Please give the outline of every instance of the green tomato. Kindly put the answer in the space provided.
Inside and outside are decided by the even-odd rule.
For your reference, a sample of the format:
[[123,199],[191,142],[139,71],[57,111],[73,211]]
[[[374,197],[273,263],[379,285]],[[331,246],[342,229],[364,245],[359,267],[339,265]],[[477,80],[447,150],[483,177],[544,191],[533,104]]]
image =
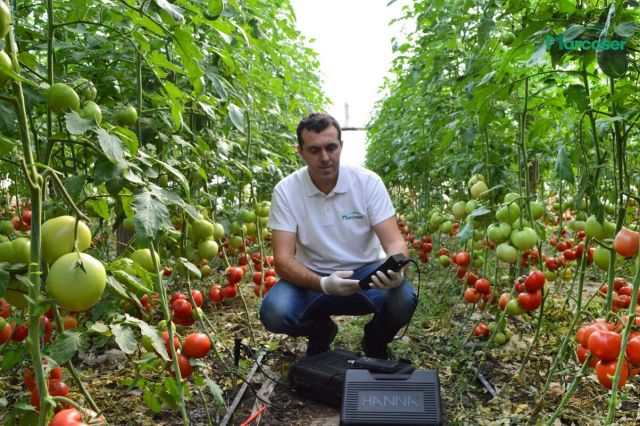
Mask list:
[[492,224],[487,228],[487,235],[492,242],[499,244],[505,242],[509,239],[511,229],[509,225],[503,222],[498,225]]
[[487,185],[484,181],[477,181],[470,189],[470,191],[473,198],[478,199],[483,197],[488,193],[488,189],[489,189]]
[[30,261],[30,239],[23,237],[15,239],[8,244],[10,244],[8,254],[9,259],[8,260],[9,263],[18,264],[28,264]]
[[6,292],[3,297],[7,302],[13,306],[24,309],[28,307],[28,302],[25,297],[28,293],[28,289],[26,285],[13,276],[12,275],[7,286]]
[[213,235],[214,239],[219,241],[223,239],[225,235],[225,231],[223,225],[219,223],[215,223],[214,226],[214,231]]
[[[0,53],[0,65],[2,65],[8,68],[12,69],[13,65],[11,60],[9,56],[3,51],[5,50],[1,50]],[[0,71],[0,89],[3,87],[10,78],[9,74],[6,73],[1,70]]]
[[210,238],[214,235],[214,225],[209,221],[205,219],[201,219],[193,222],[190,228],[190,236],[195,240],[206,240]]
[[[4,40],[9,31],[11,22],[11,15],[9,7],[4,1],[0,1],[0,39]],[[1,331],[4,328],[0,328]]]
[[529,203],[530,207],[534,220],[540,219],[544,214],[544,206],[543,204],[539,202],[532,201]]
[[123,228],[127,231],[133,233],[135,233],[135,222],[134,218],[125,217],[122,223]]
[[138,119],[138,114],[136,108],[131,105],[127,105],[124,109],[119,110],[116,114],[115,118],[117,123],[124,126],[131,126],[135,125]]
[[593,260],[596,266],[604,271],[608,271],[611,260],[611,252],[607,249],[599,245],[595,250],[593,254]]
[[239,215],[243,223],[253,223],[257,220],[256,219],[257,216],[255,212],[250,210],[242,209]]
[[484,176],[480,174],[475,174],[469,179],[468,183],[468,187],[470,188],[478,182],[481,181],[486,183],[486,180]]
[[9,236],[13,234],[14,233],[14,229],[13,225],[10,221],[6,220],[2,220],[1,222],[0,220],[0,234]]
[[201,259],[212,260],[218,253],[218,245],[215,241],[211,240],[205,240],[199,242],[198,247],[198,254]]
[[494,338],[494,342],[499,345],[503,345],[506,343],[507,339],[505,334],[501,332],[499,332],[495,334]]
[[456,219],[463,219],[468,215],[466,211],[466,205],[465,201],[458,201],[452,205],[452,212]]
[[[50,264],[54,262],[63,255],[73,251],[74,236],[76,219],[71,216],[61,216],[47,220],[42,226],[42,254],[45,261]],[[92,237],[89,227],[83,222],[79,220],[77,230],[77,247],[80,252],[85,251],[91,244]]]
[[82,117],[88,120],[94,120],[99,126],[102,119],[102,113],[100,108],[95,102],[91,101],[86,101],[85,105],[80,113],[81,117]]
[[504,262],[511,264],[515,263],[518,258],[518,254],[516,248],[506,243],[501,243],[496,248],[496,254],[499,259]]
[[505,308],[508,315],[513,316],[518,316],[523,314],[526,312],[519,303],[517,299],[518,298],[511,298],[507,303],[506,308]]
[[511,203],[520,198],[520,195],[517,193],[509,192],[511,193],[508,193],[504,196],[503,201],[506,205],[506,203]]
[[71,109],[77,111],[80,109],[80,100],[78,95],[74,89],[63,83],[54,83],[49,89],[47,94],[49,107],[56,112],[60,112],[67,109]]
[[515,247],[521,251],[526,251],[532,249],[538,241],[538,236],[536,232],[532,228],[526,227],[521,230],[513,230],[511,234],[511,242]]
[[255,208],[255,212],[258,217],[266,218],[269,216],[270,204],[272,204],[268,201],[263,201],[259,203],[258,203]]
[[447,221],[444,222],[440,224],[439,228],[440,232],[445,233],[449,233],[451,232],[453,228],[453,224],[452,222],[447,220]]
[[[146,270],[150,272],[155,273],[156,271],[153,264],[153,260],[149,249],[138,249],[129,255],[129,258],[136,262]],[[160,265],[160,258],[158,254],[159,253],[155,253],[156,262],[159,267]]]
[[475,200],[469,200],[468,202],[467,200],[465,207],[465,211],[467,215],[470,214],[477,208],[478,204]]
[[243,242],[244,242],[242,236],[236,235],[231,235],[229,241],[230,246],[234,248],[238,248],[242,246]]
[[504,33],[501,37],[501,41],[505,46],[509,46],[514,42],[515,38],[514,34],[510,32],[506,32],[508,33]]
[[54,262],[49,271],[46,281],[46,289],[48,294],[55,299],[62,308],[69,311],[83,312],[95,304],[101,297],[106,285],[106,272],[102,263],[88,254],[82,253],[78,254],[74,252],[63,255]]

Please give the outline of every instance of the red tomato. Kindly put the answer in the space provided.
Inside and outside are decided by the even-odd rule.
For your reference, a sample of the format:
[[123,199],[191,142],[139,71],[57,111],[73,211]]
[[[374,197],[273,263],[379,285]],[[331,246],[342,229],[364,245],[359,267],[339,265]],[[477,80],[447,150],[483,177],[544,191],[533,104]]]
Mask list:
[[[162,338],[165,343],[165,346],[168,353],[171,358],[171,350],[169,344],[169,335],[167,330],[166,330],[162,332]],[[180,346],[180,342],[178,337],[177,337],[174,332],[173,338],[174,348],[177,350]]]
[[[179,353],[177,356],[179,366],[180,374],[182,378],[187,378],[193,373],[194,369],[191,365],[188,358],[183,355]],[[169,371],[172,376],[174,376],[173,368]],[[172,363],[170,366],[172,367]]]
[[172,268],[168,267],[169,266],[164,266],[163,269],[163,276],[168,277],[172,275]]
[[0,344],[3,344],[7,342],[11,337],[12,333],[12,328],[13,330],[12,324],[8,323],[6,323],[4,327],[0,332]]
[[532,292],[542,289],[545,283],[545,278],[543,272],[538,270],[532,270],[529,275],[526,279],[524,283],[527,291]]
[[171,308],[174,312],[175,316],[180,317],[190,317],[193,310],[191,303],[187,300],[183,299],[177,299],[171,304]]
[[630,338],[625,352],[628,360],[634,365],[639,366],[640,364],[640,335],[635,335]]
[[536,309],[541,305],[542,299],[542,292],[539,290],[535,292],[523,292],[518,295],[518,301],[524,310],[528,311],[532,311]]
[[557,247],[556,245],[558,251],[563,252],[567,250],[571,247],[569,243],[565,241],[564,241],[557,243]]
[[183,343],[182,348],[182,353],[186,356],[190,358],[202,358],[207,355],[211,348],[211,342],[209,338],[206,334],[202,333],[192,333],[186,337]]
[[[613,385],[613,379],[617,367],[618,359],[608,361],[604,361],[600,360],[596,365],[595,369],[598,380],[604,387],[608,389],[612,389]],[[629,375],[629,370],[626,362],[622,363],[620,378],[618,386],[619,390],[625,384],[627,379]]]
[[242,277],[243,277],[244,273],[243,269],[239,267],[228,267],[226,270],[227,280],[229,284],[234,284],[240,281],[241,281]]
[[460,266],[465,267],[469,265],[471,261],[471,257],[469,253],[465,252],[459,252],[461,253],[457,253],[453,259],[453,260],[456,264]]
[[203,297],[202,293],[198,290],[196,289],[192,289],[191,292],[191,294],[195,303],[197,307],[200,307],[202,305],[203,301]]
[[589,336],[588,343],[588,348],[591,353],[603,361],[610,361],[619,357],[622,339],[621,335],[617,332],[605,330],[596,330]]
[[490,282],[486,279],[482,278],[477,280],[474,284],[474,288],[480,293],[485,294],[489,294],[491,290],[490,286]]
[[432,252],[433,248],[433,247],[432,243],[428,242],[423,242],[421,246],[421,251],[428,253]]
[[50,379],[48,382],[48,388],[50,396],[64,396],[68,395],[69,391],[68,387],[62,380],[58,379]]
[[264,283],[267,290],[271,289],[277,282],[278,281],[276,277],[270,276],[269,276],[264,279]]
[[11,309],[11,305],[7,302],[6,302],[4,298],[0,298],[0,317],[6,318],[10,315]]
[[426,235],[424,237],[423,235],[422,241],[425,243],[432,243],[432,238],[430,236]]
[[473,286],[475,283],[479,278],[474,272],[470,272],[468,273],[466,281],[467,285]]
[[187,298],[185,294],[178,292],[174,292],[171,297],[170,300],[170,305],[174,304],[172,303],[179,299],[185,299]]
[[25,369],[23,373],[23,381],[27,390],[32,391],[36,386],[34,374],[32,370],[30,369]]
[[22,323],[16,325],[12,335],[11,339],[18,342],[22,341],[27,337],[28,333],[28,327],[26,324]]
[[485,324],[480,323],[474,328],[473,333],[474,336],[483,337],[487,337],[491,334],[488,328]]
[[88,426],[82,420],[81,412],[74,408],[68,408],[61,411],[54,415],[49,426]]
[[574,250],[568,249],[563,252],[563,256],[566,260],[571,261],[577,259],[578,256],[576,251]]
[[31,224],[32,215],[32,211],[30,210],[23,210],[21,214],[21,219],[24,224],[28,226],[32,225]]
[[[587,358],[590,353],[587,348],[581,345],[578,345],[578,347],[576,351],[577,357],[580,364],[584,364]],[[597,357],[593,356],[592,356],[591,360],[588,365],[588,368],[594,368],[596,365],[598,361]]]
[[255,285],[259,285],[261,284],[262,276],[262,272],[258,271],[256,271],[253,276],[252,279],[252,280]]
[[277,276],[275,269],[271,268],[269,268],[265,270],[265,278],[271,276]]
[[208,293],[209,299],[212,303],[216,304],[221,302],[223,299],[223,297],[221,293],[221,287],[218,285],[213,284],[210,288]]
[[526,287],[524,283],[520,281],[516,281],[514,284],[515,289],[517,294],[523,293],[526,289]]
[[238,294],[238,288],[236,284],[229,284],[220,290],[222,295],[224,299],[235,298]]
[[62,380],[62,372],[61,367],[57,366],[52,369],[51,370],[49,374],[49,379],[53,379]]
[[458,278],[463,279],[465,276],[467,272],[466,268],[461,267],[457,266],[459,267],[456,267],[456,271]]
[[439,249],[438,254],[439,256],[446,255],[448,256],[449,254],[449,250],[445,247],[443,247]]

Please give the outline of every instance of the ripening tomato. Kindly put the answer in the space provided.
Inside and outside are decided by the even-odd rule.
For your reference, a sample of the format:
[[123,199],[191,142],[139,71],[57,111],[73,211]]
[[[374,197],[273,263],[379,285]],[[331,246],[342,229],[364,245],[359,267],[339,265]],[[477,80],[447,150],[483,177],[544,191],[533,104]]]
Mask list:
[[488,327],[484,324],[480,323],[475,327],[473,331],[473,335],[479,337],[487,337],[490,335],[490,331]]
[[22,341],[27,337],[28,333],[28,327],[25,323],[21,323],[16,325],[12,335],[11,336],[11,340],[20,342]]
[[[169,343],[169,335],[167,330],[166,330],[162,332],[162,338],[165,343],[165,346],[168,353],[171,358],[171,351]],[[180,342],[178,337],[177,337],[174,332],[173,338],[174,348],[177,350],[180,346]]]
[[206,356],[209,352],[211,348],[211,342],[209,338],[206,334],[202,333],[192,333],[186,337],[183,343],[182,348],[182,353],[186,356],[190,358],[202,358]]
[[458,265],[464,267],[468,266],[469,265],[471,261],[471,257],[469,253],[465,252],[460,252],[455,255],[452,260]]
[[9,303],[8,304],[4,298],[0,298],[0,317],[5,318],[6,318],[10,315],[11,311],[11,306]]
[[7,322],[4,326],[0,331],[0,345],[6,343],[11,337],[13,328],[12,324],[11,324]]
[[464,301],[467,303],[477,303],[480,299],[480,293],[474,288],[467,288],[464,293]]
[[81,412],[74,408],[69,408],[60,411],[54,415],[49,426],[87,426],[87,424],[82,421],[82,417]]
[[625,227],[623,227],[616,235],[614,241],[613,247],[620,256],[625,257],[632,257],[636,256],[640,247],[640,232],[633,231]]
[[498,303],[499,307],[500,310],[504,310],[506,307],[506,306],[510,299],[510,294],[505,292],[500,295]]

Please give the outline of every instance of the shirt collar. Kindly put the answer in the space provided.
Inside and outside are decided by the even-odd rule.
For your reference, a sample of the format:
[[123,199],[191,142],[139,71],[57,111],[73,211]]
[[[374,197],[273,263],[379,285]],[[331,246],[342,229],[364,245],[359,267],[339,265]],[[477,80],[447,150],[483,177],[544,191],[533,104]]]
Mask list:
[[[337,183],[331,192],[334,193],[348,193],[348,178],[347,173],[344,167],[340,164]],[[311,179],[307,165],[303,173],[304,179],[305,194],[309,197],[319,195],[328,195],[330,194],[325,194],[317,188]]]

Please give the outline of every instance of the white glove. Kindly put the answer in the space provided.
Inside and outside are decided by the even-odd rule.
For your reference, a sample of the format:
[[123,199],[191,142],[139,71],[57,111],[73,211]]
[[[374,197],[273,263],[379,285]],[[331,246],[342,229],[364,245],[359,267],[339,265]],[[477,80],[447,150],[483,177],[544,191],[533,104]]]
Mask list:
[[330,275],[321,278],[320,283],[321,288],[324,294],[345,296],[357,293],[360,289],[358,280],[350,279],[346,278],[353,276],[353,271],[335,271]]
[[392,270],[387,270],[386,276],[382,271],[378,271],[376,275],[372,275],[371,280],[372,282],[371,287],[376,288],[380,290],[387,290],[391,289],[396,288],[401,285],[404,279],[403,271],[396,272]]

